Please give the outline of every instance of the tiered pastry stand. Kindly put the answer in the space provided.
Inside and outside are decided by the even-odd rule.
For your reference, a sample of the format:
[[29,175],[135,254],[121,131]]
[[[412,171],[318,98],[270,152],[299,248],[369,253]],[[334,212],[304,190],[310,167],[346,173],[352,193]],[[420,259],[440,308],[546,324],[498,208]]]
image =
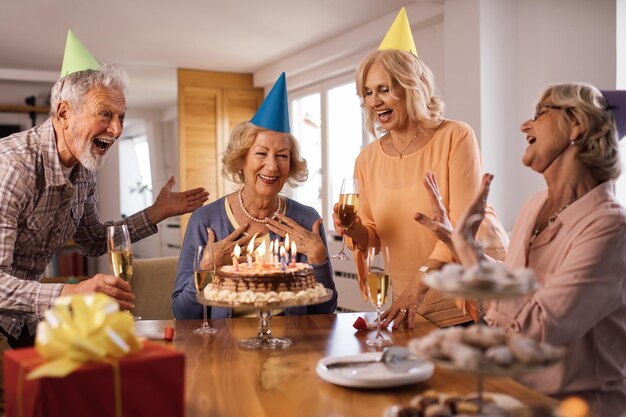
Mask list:
[[289,307],[304,306],[319,304],[327,301],[331,299],[333,294],[331,290],[326,289],[326,294],[321,297],[313,299],[301,300],[297,299],[289,302],[278,302],[266,303],[258,302],[254,303],[228,302],[222,302],[207,300],[203,294],[197,294],[197,299],[199,303],[214,307],[222,307],[236,309],[256,309],[259,325],[258,333],[256,337],[240,340],[238,344],[240,348],[248,350],[274,350],[287,348],[292,344],[291,340],[285,337],[274,337],[271,332],[270,326],[270,322],[272,315],[272,309],[277,309]]
[[[424,282],[427,286],[447,296],[479,300],[479,307],[481,301],[500,300],[513,298],[526,295],[536,290],[538,285],[529,285],[525,287],[519,286],[512,286],[499,289],[489,289],[460,285],[453,289],[446,285],[441,281],[445,278],[436,274],[432,274],[425,277]],[[448,369],[470,373],[477,376],[477,390],[479,410],[482,412],[484,387],[484,376],[490,376],[497,377],[512,376],[543,369],[554,363],[545,364],[540,366],[513,366],[509,367],[491,366],[482,366],[477,369],[469,369],[460,367],[451,362],[433,358],[427,358],[437,366]]]

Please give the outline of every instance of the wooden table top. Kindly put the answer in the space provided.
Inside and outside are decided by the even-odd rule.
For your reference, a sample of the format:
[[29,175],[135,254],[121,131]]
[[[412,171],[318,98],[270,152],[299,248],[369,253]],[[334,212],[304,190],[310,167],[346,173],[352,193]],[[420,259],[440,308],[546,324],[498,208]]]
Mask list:
[[[289,337],[293,343],[288,349],[274,351],[249,351],[240,349],[237,344],[238,340],[257,336],[259,321],[255,318],[241,318],[209,321],[219,332],[213,335],[193,335],[192,330],[200,325],[202,321],[137,321],[136,325],[138,333],[154,339],[162,339],[165,327],[172,325],[175,329],[174,342],[164,342],[186,355],[186,416],[264,416],[273,417],[292,416],[381,417],[384,409],[394,404],[407,404],[412,397],[428,389],[465,394],[476,391],[477,381],[476,376],[437,368],[431,380],[402,387],[381,389],[362,389],[341,387],[322,380],[315,371],[318,360],[326,356],[353,355],[374,350],[365,344],[366,339],[374,336],[375,332],[356,332],[352,325],[359,313],[342,313],[331,315],[273,317],[271,321],[272,335],[279,337]],[[508,378],[484,378],[485,392],[505,393],[528,405],[557,405],[556,401],[521,385]],[[401,329],[387,332],[396,345],[405,345],[412,338],[421,336],[436,328],[431,323],[419,317],[414,330]]]

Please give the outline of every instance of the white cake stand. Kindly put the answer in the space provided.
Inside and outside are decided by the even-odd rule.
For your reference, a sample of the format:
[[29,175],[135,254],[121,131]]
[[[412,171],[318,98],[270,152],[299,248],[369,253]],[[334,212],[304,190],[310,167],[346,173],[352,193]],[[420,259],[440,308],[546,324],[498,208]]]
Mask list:
[[257,315],[259,319],[259,329],[256,337],[240,340],[237,345],[242,349],[251,350],[273,350],[284,349],[290,346],[292,342],[289,338],[283,337],[276,337],[272,335],[270,327],[270,322],[272,315],[272,309],[300,306],[305,306],[319,304],[327,301],[332,298],[333,293],[330,289],[325,289],[325,295],[314,299],[286,301],[268,303],[262,302],[249,303],[233,302],[220,302],[206,299],[203,294],[197,294],[197,300],[199,303],[214,307],[236,308],[249,309],[256,309]]

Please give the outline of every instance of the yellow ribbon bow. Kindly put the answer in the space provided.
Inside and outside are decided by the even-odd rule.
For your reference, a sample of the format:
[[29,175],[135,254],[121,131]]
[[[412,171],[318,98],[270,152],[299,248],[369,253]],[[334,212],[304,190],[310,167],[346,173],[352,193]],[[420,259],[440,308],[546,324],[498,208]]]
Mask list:
[[81,295],[57,298],[53,307],[44,313],[44,320],[38,324],[35,348],[42,357],[46,359],[46,363],[28,373],[27,379],[34,379],[44,377],[65,377],[86,362],[101,362],[113,359],[118,359],[130,353],[141,349],[141,344],[135,333],[133,317],[128,311],[119,311],[119,304],[110,297],[100,293]]

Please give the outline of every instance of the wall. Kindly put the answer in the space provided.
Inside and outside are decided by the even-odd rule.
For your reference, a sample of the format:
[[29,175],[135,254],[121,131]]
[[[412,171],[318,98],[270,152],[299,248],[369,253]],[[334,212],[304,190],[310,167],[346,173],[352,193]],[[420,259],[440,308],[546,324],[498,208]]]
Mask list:
[[[626,10],[626,0],[447,0],[441,4],[416,2],[406,7],[419,54],[433,71],[446,104],[446,117],[463,120],[473,127],[481,144],[484,168],[496,175],[490,200],[506,228],[511,229],[520,206],[531,194],[545,186],[542,177],[522,165],[521,158],[526,146],[524,138],[519,129],[521,122],[529,118],[540,90],[548,84],[570,81],[590,82],[600,88],[616,88],[616,6]],[[255,72],[255,85],[267,87],[275,80],[272,76],[282,70],[286,70],[290,89],[294,90],[337,74],[353,71],[361,58],[377,46],[395,16],[394,12]],[[343,47],[348,51],[344,54],[339,53]]]
[[[12,82],[0,80],[0,104],[15,105],[26,105],[24,101],[26,97],[34,95],[38,106],[48,106],[47,100],[53,83],[41,82]],[[27,113],[0,113],[0,124],[19,124],[24,130],[32,127],[30,118]],[[48,116],[45,114],[37,114],[36,123],[42,123]]]

